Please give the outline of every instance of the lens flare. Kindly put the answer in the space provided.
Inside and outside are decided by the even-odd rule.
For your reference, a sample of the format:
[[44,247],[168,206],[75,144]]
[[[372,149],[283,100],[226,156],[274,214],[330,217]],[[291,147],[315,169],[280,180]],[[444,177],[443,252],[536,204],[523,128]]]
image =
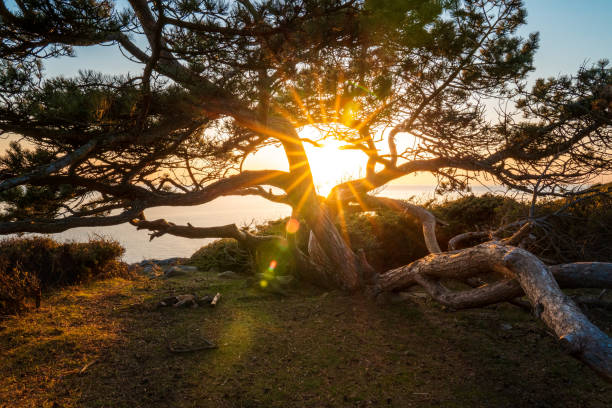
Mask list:
[[263,278],[260,282],[260,286],[263,288],[266,288],[268,285],[268,281],[264,279]]
[[357,119],[360,108],[359,103],[352,101],[345,105],[342,115],[342,123],[347,126],[351,126],[352,123]]
[[286,225],[286,229],[287,233],[292,234],[296,233],[298,230],[300,226],[300,224],[298,220],[294,218],[290,218]]

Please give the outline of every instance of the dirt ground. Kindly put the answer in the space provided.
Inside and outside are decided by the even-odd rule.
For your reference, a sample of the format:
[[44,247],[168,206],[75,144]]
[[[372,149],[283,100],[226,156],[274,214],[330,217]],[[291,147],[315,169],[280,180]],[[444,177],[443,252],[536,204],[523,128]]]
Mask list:
[[[445,310],[416,292],[406,303],[377,305],[366,299],[311,288],[291,290],[284,296],[249,287],[244,279],[224,280],[209,272],[197,272],[187,277],[159,280],[140,278],[133,280],[114,279],[60,290],[43,299],[42,308],[0,321],[0,407],[370,407],[611,407],[612,386],[564,353],[545,327],[525,311],[509,305],[459,312]],[[191,309],[157,308],[156,303],[170,295],[195,292],[199,295],[221,293],[223,297],[218,306]],[[594,309],[588,315],[609,334],[612,326],[612,313]],[[219,348],[179,353],[170,350],[193,349],[205,344],[205,339],[215,343]]]

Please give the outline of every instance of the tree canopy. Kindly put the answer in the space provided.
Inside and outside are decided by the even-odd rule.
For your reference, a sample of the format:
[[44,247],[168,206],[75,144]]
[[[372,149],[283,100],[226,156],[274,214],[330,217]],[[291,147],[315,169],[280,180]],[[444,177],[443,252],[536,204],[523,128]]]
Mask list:
[[[381,275],[346,243],[332,221],[347,211],[385,206],[401,210],[421,220],[427,245],[432,254],[441,252],[435,236],[435,216],[413,204],[375,197],[367,193],[397,178],[417,172],[429,172],[439,178],[440,189],[466,189],[474,179],[486,179],[536,196],[571,194],[598,175],[612,172],[612,72],[606,59],[575,74],[540,80],[527,86],[539,35],[519,36],[527,15],[520,0],[240,0],[234,1],[196,0],[130,0],[125,7],[110,1],[21,0],[14,3],[0,2],[0,132],[20,137],[0,159],[0,233],[31,232],[59,232],[74,227],[110,225],[127,222],[153,231],[191,237],[232,237],[253,246],[261,239],[233,226],[209,227],[177,226],[161,220],[147,221],[143,213],[148,207],[200,205],[225,195],[255,195],[290,205],[312,233],[310,256],[299,255],[310,279],[353,290],[368,286],[387,291],[418,283],[440,300],[444,294],[438,283],[425,278],[426,272],[456,262],[444,257]],[[332,138],[368,157],[365,177],[336,185],[328,197],[317,196],[303,143],[316,143]],[[507,244],[516,244],[526,231],[522,228],[513,239],[486,249],[472,249],[488,259],[488,269],[504,261],[528,296],[547,298],[545,320],[563,337],[568,326],[552,311],[567,300],[555,298],[552,274],[525,250],[526,263],[507,263]],[[44,59],[74,55],[75,47],[102,46],[118,47],[126,58],[141,65],[142,72],[107,77],[89,69],[72,78],[44,76]],[[270,145],[282,147],[290,170],[244,170],[245,158]],[[612,358],[608,349],[604,368],[594,363],[590,348],[582,359],[609,377]],[[298,132],[305,127],[317,128],[321,140],[304,139]],[[537,285],[522,276],[527,269],[544,277]],[[611,341],[590,331],[598,347]],[[572,315],[578,333],[589,325]]]
[[[433,2],[416,0],[387,2],[368,1],[162,2],[133,1],[125,10],[109,2],[25,1],[12,8],[2,3],[1,131],[22,135],[35,151],[14,144],[2,160],[2,197],[10,206],[3,218],[14,222],[25,217],[46,218],[68,212],[81,218],[112,209],[139,206],[198,204],[235,189],[269,184],[286,189],[292,179],[300,179],[292,203],[297,204],[311,184],[309,168],[296,129],[311,125],[322,130],[322,137],[335,138],[368,156],[367,177],[337,186],[334,192],[350,198],[352,189],[362,194],[404,175],[423,170],[438,175],[442,187],[461,188],[475,175],[488,175],[498,183],[529,192],[538,184],[543,193],[562,193],[564,188],[588,181],[593,175],[610,170],[610,70],[604,61],[573,76],[538,81],[530,92],[525,89],[537,43],[537,33],[523,39],[515,33],[526,17],[520,1]],[[75,78],[45,78],[42,65],[43,59],[74,54],[73,47],[101,44],[119,47],[127,57],[143,64],[143,75],[105,76],[87,70]],[[282,143],[291,166],[290,174],[240,172],[244,159],[266,145]],[[206,195],[213,183],[223,180],[229,189]],[[486,107],[499,102],[498,119]],[[91,200],[92,190],[101,194]]]

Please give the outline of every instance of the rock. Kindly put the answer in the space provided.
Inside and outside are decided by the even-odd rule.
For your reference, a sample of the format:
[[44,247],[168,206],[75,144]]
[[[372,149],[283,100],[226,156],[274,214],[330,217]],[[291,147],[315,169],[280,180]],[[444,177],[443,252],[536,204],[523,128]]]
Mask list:
[[178,267],[172,267],[168,269],[167,269],[164,274],[163,276],[166,278],[178,277],[187,275],[187,272],[186,272],[182,270]]
[[226,271],[218,274],[217,277],[224,279],[237,279],[241,277],[236,273],[232,271]]
[[176,307],[191,307],[193,308],[198,307],[198,302],[196,294],[182,294],[184,295],[179,295],[164,299],[158,303],[157,307],[165,307],[169,306]]
[[198,271],[198,267],[194,266],[182,265],[178,265],[180,266],[176,266],[173,268],[180,268],[182,271],[190,273],[196,272]]
[[187,258],[173,257],[172,258],[162,259],[161,260],[155,259],[150,259],[144,260],[139,263],[142,266],[144,266],[152,264],[160,266],[170,266],[179,265],[187,261]]
[[199,269],[198,268],[194,266],[190,266],[176,265],[178,266],[173,266],[165,270],[164,277],[169,278],[171,277],[184,276],[197,271]]
[[159,277],[163,275],[163,270],[158,266],[154,264],[150,264],[143,267],[141,273],[151,278],[155,278]]
[[501,325],[501,329],[507,331],[512,329],[513,328],[511,324],[510,324],[505,323]]

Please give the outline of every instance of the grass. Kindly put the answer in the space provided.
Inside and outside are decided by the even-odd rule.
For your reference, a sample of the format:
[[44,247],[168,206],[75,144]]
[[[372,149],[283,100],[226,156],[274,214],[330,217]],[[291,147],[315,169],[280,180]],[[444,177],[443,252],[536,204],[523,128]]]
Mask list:
[[[451,313],[419,296],[404,304],[376,305],[365,299],[307,288],[281,296],[245,287],[245,280],[220,280],[213,274],[201,272],[165,281],[113,279],[59,290],[45,297],[41,309],[0,321],[0,407],[363,407],[367,406],[412,407],[607,407],[612,399],[612,387],[561,350],[544,326],[522,311],[508,305]],[[154,307],[159,300],[174,294],[195,292],[200,295],[218,292],[224,296],[217,308],[178,309]],[[215,342],[219,348],[184,354],[172,354],[166,346],[192,347],[202,343],[202,337]],[[611,315],[594,310],[590,317],[610,334]]]

